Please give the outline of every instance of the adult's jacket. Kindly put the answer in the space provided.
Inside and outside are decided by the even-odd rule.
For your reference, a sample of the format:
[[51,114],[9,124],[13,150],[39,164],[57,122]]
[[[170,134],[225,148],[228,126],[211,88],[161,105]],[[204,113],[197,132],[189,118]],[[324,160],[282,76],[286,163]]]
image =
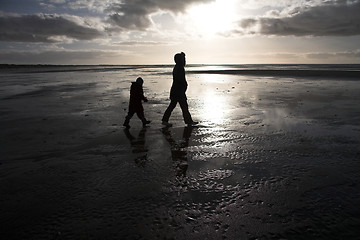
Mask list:
[[188,86],[185,76],[185,70],[183,66],[176,64],[173,70],[173,81],[170,93],[170,99],[173,100],[178,101],[183,100],[187,100],[186,94],[185,93],[187,89],[187,84]]

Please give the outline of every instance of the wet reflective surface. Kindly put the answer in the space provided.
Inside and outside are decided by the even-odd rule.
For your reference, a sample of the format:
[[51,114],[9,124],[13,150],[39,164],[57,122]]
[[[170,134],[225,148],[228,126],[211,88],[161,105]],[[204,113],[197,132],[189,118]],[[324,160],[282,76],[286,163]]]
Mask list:
[[[187,127],[183,122],[179,105],[174,111],[170,120],[175,127],[164,128],[159,121],[168,104],[168,96],[171,83],[168,75],[156,75],[156,69],[146,69],[141,73],[145,81],[144,90],[150,101],[144,105],[146,117],[153,121],[148,128],[142,128],[140,120],[133,117],[129,131],[120,127],[126,113],[130,83],[140,73],[128,70],[120,76],[118,72],[84,73],[62,73],[56,76],[60,81],[50,86],[40,84],[53,75],[45,74],[37,75],[38,92],[30,86],[20,94],[18,88],[12,95],[8,93],[1,101],[2,145],[0,167],[0,198],[2,234],[10,239],[354,239],[359,235],[360,173],[360,135],[359,94],[360,86],[358,81],[338,81],[323,79],[303,79],[196,74],[186,75],[189,83],[188,97],[189,107],[194,119],[201,121],[198,127]],[[77,77],[81,79],[75,83],[65,81]]]

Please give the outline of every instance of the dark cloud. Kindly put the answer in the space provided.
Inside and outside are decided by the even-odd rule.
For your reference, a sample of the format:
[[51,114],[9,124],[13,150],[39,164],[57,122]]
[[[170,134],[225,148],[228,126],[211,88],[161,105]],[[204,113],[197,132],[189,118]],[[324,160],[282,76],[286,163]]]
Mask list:
[[168,44],[164,42],[148,41],[126,41],[124,42],[120,42],[114,43],[114,45],[129,46],[150,46],[160,45],[164,45]]
[[183,0],[179,1],[171,0],[125,0],[123,1],[119,1],[116,3],[112,3],[106,10],[109,14],[109,21],[117,26],[121,28],[127,29],[140,30],[144,30],[152,25],[150,15],[160,10],[170,11],[176,13],[183,12],[188,6],[193,4],[208,3],[215,0]]
[[83,50],[72,51],[71,50],[62,50],[36,51],[0,51],[0,64],[39,64],[80,64],[96,64],[107,63],[107,61],[115,59],[117,61],[126,60],[121,53],[114,51],[91,50],[87,51]]
[[317,6],[302,8],[297,8],[290,12],[288,16],[284,17],[272,18],[245,19],[239,22],[239,26],[247,32],[257,29],[257,33],[268,35],[287,36],[291,35],[296,36],[345,36],[360,35],[360,1],[350,1],[340,0],[338,1],[327,2],[321,5]]
[[311,59],[322,59],[337,58],[342,57],[349,58],[360,59],[360,49],[358,49],[353,51],[339,52],[329,52],[323,53],[325,52],[319,53],[308,53],[306,56]]
[[239,24],[241,28],[248,28],[253,26],[257,24],[258,20],[249,18],[250,19],[243,19]]
[[47,42],[45,43],[57,42],[56,38],[63,37],[80,40],[91,40],[99,37],[102,35],[100,31],[94,28],[78,23],[71,19],[64,16],[44,14],[34,15],[8,15],[0,14],[0,41],[19,42]]

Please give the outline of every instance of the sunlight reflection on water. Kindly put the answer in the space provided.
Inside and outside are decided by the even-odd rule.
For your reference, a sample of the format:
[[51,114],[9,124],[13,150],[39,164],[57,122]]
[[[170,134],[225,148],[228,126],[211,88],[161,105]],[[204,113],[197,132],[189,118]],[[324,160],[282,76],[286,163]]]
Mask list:
[[212,125],[223,125],[228,119],[227,113],[230,111],[229,105],[230,106],[228,94],[229,94],[229,89],[231,89],[232,81],[230,76],[219,75],[215,74],[205,74],[201,75],[198,75],[194,77],[190,77],[190,82],[191,90],[189,87],[189,97],[196,96],[201,102],[196,110],[199,117],[204,121]]
[[225,111],[227,103],[226,97],[217,95],[216,92],[212,91],[205,94],[203,97],[204,102],[203,109],[200,110],[202,119],[206,119],[210,122],[214,124],[223,124],[226,116],[226,111]]

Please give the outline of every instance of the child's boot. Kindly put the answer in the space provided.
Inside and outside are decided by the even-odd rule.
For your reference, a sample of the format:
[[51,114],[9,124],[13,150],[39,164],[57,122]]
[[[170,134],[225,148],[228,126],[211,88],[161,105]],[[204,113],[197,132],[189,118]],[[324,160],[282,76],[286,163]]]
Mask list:
[[124,122],[123,124],[124,128],[125,126],[128,130],[130,127],[129,123],[130,119],[126,117]]
[[143,127],[146,127],[146,124],[150,124],[152,122],[148,120],[147,121],[144,117],[144,119],[142,119]]

